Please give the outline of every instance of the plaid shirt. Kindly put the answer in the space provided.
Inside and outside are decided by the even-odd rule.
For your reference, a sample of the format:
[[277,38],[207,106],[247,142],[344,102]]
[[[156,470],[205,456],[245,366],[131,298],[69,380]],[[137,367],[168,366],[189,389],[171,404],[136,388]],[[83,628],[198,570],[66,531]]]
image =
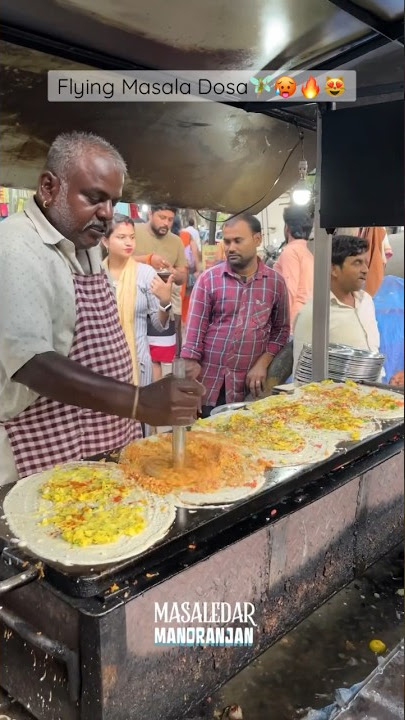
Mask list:
[[202,365],[201,381],[208,391],[204,400],[206,405],[215,405],[224,381],[227,402],[242,401],[245,396],[245,384],[247,372],[264,352],[275,356],[288,341],[290,331],[288,293],[283,278],[259,260],[258,270],[251,280],[245,283],[232,270],[227,262],[217,265],[203,273],[198,279],[192,293],[185,340],[181,356],[187,359],[197,360]]

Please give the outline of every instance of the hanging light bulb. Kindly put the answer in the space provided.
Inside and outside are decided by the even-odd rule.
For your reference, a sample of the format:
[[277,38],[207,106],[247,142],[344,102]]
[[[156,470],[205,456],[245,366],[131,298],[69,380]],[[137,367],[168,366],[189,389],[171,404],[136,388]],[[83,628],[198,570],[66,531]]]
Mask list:
[[141,211],[145,213],[147,213],[149,210],[149,205],[145,204],[143,204],[141,208]]
[[303,206],[309,204],[311,197],[311,190],[304,184],[298,183],[294,189],[292,195],[293,202],[297,205]]
[[299,181],[292,191],[292,199],[294,203],[301,206],[306,205],[310,202],[312,193],[308,183],[307,175],[308,171],[308,164],[304,156],[304,136],[302,132],[300,133],[301,145],[301,150],[302,156],[298,165]]
[[297,205],[304,206],[308,204],[311,198],[311,191],[308,189],[299,189],[297,188],[293,193],[293,202]]

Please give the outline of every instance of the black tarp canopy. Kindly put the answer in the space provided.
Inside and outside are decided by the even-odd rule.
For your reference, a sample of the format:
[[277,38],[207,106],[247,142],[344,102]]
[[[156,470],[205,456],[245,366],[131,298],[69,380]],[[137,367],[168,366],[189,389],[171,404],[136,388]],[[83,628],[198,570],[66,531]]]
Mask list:
[[175,0],[169,3],[164,0],[58,0],[3,0],[0,10],[1,26],[1,184],[11,186],[33,188],[50,142],[61,130],[84,129],[100,133],[119,147],[130,169],[124,198],[151,201],[164,198],[180,206],[235,212],[250,205],[258,212],[297,181],[300,147],[291,155],[280,177],[280,171],[298,137],[297,127],[304,131],[305,154],[312,169],[316,162],[316,105],[254,103],[236,106],[214,103],[47,103],[47,70],[52,69],[223,69],[256,70],[270,68],[288,72],[306,68],[325,70],[337,68],[355,69],[358,74],[358,105],[403,97],[403,0],[252,0],[249,4],[243,0]]

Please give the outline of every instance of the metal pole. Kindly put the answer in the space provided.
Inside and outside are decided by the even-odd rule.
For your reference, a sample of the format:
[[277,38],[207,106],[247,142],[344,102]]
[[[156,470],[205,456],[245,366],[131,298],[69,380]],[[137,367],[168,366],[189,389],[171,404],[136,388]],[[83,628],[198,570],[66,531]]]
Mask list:
[[332,247],[332,236],[327,234],[325,230],[320,227],[320,203],[322,150],[321,146],[322,136],[322,117],[319,107],[317,113],[317,156],[315,190],[314,244],[314,279],[313,302],[312,349],[312,380],[321,381],[328,377],[328,356],[329,334],[331,253]]
[[209,239],[208,241],[209,245],[215,245],[216,224],[217,222],[217,212],[213,211],[210,212],[209,234]]

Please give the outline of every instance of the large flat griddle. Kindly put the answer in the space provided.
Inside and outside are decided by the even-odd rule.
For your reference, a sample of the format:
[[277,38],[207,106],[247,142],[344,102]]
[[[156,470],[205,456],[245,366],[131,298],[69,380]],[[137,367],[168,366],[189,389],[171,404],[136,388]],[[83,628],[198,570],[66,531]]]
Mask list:
[[[272,469],[266,473],[266,483],[263,490],[256,495],[224,508],[187,510],[178,508],[174,524],[165,538],[141,555],[123,562],[99,567],[95,570],[90,567],[64,567],[50,561],[42,563],[43,581],[72,598],[98,598],[123,593],[137,595],[207,557],[262,528],[266,527],[341,486],[403,450],[404,420],[385,421],[380,432],[359,442],[346,443],[344,450],[316,465]],[[6,574],[15,574],[31,566],[40,559],[32,554],[25,548],[19,548],[14,545],[2,511],[4,498],[10,487],[0,488],[0,542]]]

